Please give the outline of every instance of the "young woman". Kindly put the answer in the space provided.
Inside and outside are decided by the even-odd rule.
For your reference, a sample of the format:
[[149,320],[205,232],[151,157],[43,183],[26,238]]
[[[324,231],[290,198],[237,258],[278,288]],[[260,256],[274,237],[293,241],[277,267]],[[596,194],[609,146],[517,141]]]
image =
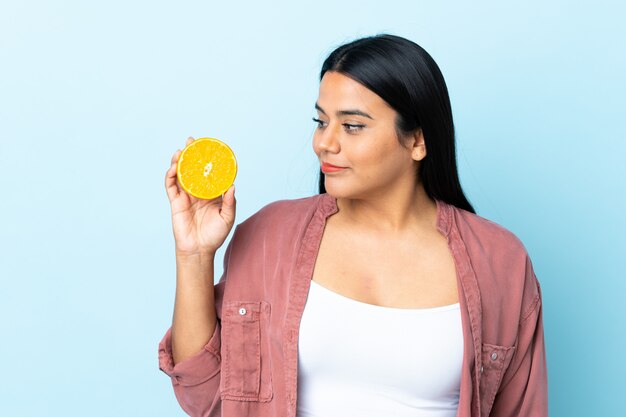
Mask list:
[[523,243],[508,229],[477,215],[461,190],[456,168],[452,111],[443,75],[429,54],[416,44],[398,36],[381,35],[355,40],[336,49],[325,61],[321,71],[313,149],[321,165],[319,194],[301,199],[272,202],[237,226],[224,256],[224,274],[214,286],[214,256],[234,224],[236,205],[233,186],[221,197],[207,202],[188,196],[176,183],[177,151],[165,176],[176,245],[177,282],[173,321],[159,345],[159,366],[172,380],[175,394],[184,411],[193,416],[287,416],[291,417],[376,416],[482,417],[489,416],[547,416],[547,376],[540,286]]

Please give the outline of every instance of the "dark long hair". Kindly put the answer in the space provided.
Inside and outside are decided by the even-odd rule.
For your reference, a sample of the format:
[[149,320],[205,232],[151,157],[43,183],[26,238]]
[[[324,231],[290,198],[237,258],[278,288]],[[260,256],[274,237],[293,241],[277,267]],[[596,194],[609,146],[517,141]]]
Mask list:
[[[340,46],[327,57],[323,64],[320,75],[320,82],[327,71],[336,71],[360,83],[375,93],[391,106],[397,112],[396,129],[401,144],[404,136],[421,127],[423,133],[427,151],[425,158],[421,160],[417,174],[423,183],[425,191],[430,198],[440,200],[474,213],[474,209],[463,193],[458,176],[455,151],[455,134],[449,95],[442,73],[433,59],[422,47],[411,41],[398,36],[387,34],[381,34],[374,36],[361,38]],[[325,193],[324,174],[320,169],[319,178],[319,194]]]

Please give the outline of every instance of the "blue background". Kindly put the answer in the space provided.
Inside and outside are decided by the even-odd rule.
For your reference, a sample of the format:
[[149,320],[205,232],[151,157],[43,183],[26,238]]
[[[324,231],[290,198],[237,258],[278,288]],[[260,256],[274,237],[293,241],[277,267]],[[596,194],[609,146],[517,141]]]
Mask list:
[[[320,66],[326,55],[340,43],[384,31],[406,37],[423,46],[439,64],[449,87],[457,131],[458,164],[462,185],[479,214],[512,230],[527,246],[543,291],[551,416],[613,416],[623,413],[625,358],[624,212],[626,67],[624,9],[620,2],[592,1],[459,2],[322,0],[314,2],[160,2],[1,1],[0,12],[0,182],[0,327],[1,341],[0,416],[182,416],[167,376],[157,369],[157,345],[171,321],[175,286],[175,268],[169,206],[162,181],[173,152],[184,145],[187,136],[214,136],[229,143],[239,161],[237,224],[271,201],[317,194],[317,161],[311,146]],[[216,278],[221,275],[224,245],[217,254]]]

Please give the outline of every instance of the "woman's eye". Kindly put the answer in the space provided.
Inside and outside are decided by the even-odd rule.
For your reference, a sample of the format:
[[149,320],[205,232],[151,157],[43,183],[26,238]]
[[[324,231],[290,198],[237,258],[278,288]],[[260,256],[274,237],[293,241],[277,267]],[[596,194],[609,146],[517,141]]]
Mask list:
[[[349,133],[355,133],[361,130],[366,125],[354,124],[344,123],[343,125],[345,130]],[[317,129],[321,129],[325,127],[327,123],[317,118],[313,117],[312,120],[318,124]]]
[[314,118],[311,119],[319,125],[316,127],[320,128],[324,127],[324,122],[321,120],[314,117]]
[[347,129],[345,130],[351,133],[352,133],[356,132],[360,130],[365,126],[363,125],[359,125],[344,123],[343,126]]

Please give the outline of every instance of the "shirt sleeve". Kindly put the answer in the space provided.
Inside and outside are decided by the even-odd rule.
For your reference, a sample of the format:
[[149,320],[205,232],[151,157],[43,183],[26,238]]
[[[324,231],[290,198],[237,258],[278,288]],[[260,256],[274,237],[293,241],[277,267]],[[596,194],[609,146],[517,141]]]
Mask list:
[[185,412],[191,416],[203,416],[220,415],[215,413],[219,408],[219,391],[221,363],[220,349],[221,343],[221,326],[218,320],[212,337],[202,350],[195,355],[173,365],[173,359],[171,345],[171,326],[167,331],[165,335],[159,344],[158,352],[159,368],[171,378],[174,392],[179,403]]
[[519,325],[519,331],[516,351],[509,366],[504,374],[500,388],[494,400],[490,416],[495,417],[548,417],[548,389],[546,355],[543,326],[541,288],[530,263],[527,272],[533,291],[529,292],[530,304],[523,313]]

